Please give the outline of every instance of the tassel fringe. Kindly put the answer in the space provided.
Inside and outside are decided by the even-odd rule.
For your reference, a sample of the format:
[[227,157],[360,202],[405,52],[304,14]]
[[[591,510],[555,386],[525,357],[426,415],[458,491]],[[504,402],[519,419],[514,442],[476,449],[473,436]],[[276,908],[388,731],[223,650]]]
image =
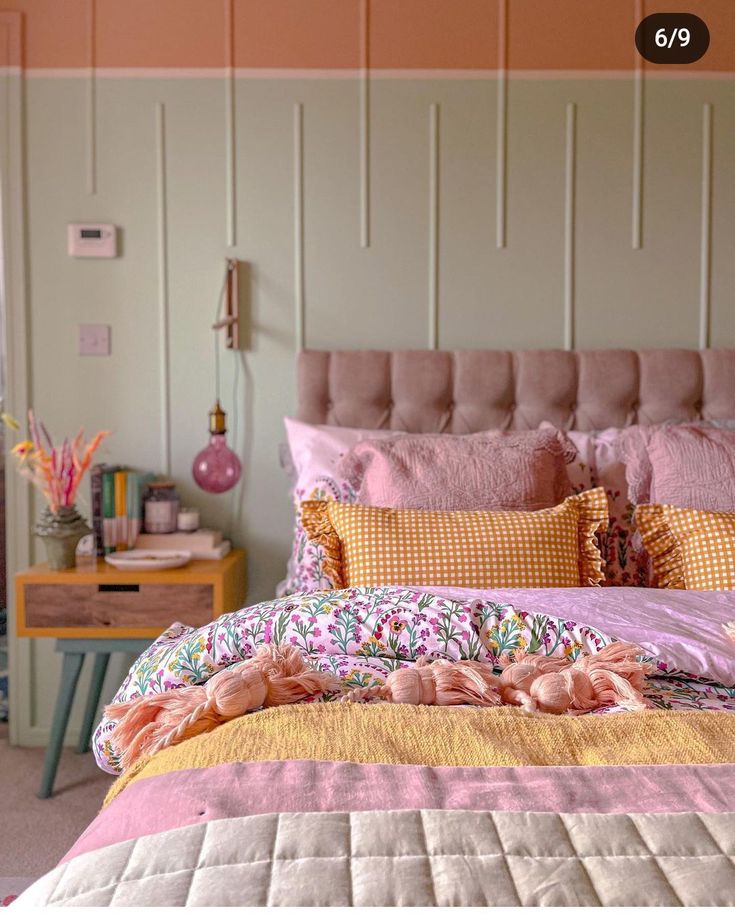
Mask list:
[[264,646],[253,658],[215,674],[205,685],[185,687],[108,706],[105,714],[116,723],[111,738],[124,769],[140,758],[212,729],[225,722],[259,708],[297,702],[328,692],[341,692],[340,701],[365,702],[376,700],[417,705],[470,705],[490,707],[506,704],[518,706],[527,712],[577,715],[614,704],[633,711],[650,706],[641,691],[647,675],[653,671],[653,665],[636,660],[640,647],[616,641],[594,655],[582,655],[574,661],[517,652],[513,658],[502,661],[503,671],[498,677],[487,664],[471,660],[426,662],[422,657],[410,668],[400,668],[389,673],[385,684],[345,691],[337,677],[310,668],[297,648]]

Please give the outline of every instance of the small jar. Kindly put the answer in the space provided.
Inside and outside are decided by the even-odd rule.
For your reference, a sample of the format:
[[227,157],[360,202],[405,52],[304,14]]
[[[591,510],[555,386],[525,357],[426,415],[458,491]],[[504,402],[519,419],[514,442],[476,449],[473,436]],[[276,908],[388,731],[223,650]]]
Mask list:
[[178,514],[177,527],[178,531],[185,532],[193,532],[199,529],[200,518],[198,510],[191,508],[181,508]]
[[174,482],[169,481],[163,481],[149,484],[144,503],[144,524],[146,533],[171,533],[176,531],[179,508],[179,499]]

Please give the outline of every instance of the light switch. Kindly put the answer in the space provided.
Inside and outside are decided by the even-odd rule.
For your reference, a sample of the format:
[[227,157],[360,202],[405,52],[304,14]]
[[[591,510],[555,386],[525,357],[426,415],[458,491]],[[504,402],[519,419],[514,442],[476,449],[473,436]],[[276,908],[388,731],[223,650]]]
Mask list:
[[79,355],[86,355],[109,356],[111,349],[110,344],[111,330],[110,325],[96,324],[79,324]]

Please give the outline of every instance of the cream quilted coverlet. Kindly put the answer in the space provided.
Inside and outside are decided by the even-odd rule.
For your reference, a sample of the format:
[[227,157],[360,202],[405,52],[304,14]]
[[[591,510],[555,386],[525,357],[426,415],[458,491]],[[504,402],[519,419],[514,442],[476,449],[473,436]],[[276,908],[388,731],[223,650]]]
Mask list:
[[431,810],[264,814],[212,821],[123,842],[78,856],[45,876],[20,897],[19,904],[103,906],[319,905],[735,905],[735,813],[587,814],[583,813],[492,812]]

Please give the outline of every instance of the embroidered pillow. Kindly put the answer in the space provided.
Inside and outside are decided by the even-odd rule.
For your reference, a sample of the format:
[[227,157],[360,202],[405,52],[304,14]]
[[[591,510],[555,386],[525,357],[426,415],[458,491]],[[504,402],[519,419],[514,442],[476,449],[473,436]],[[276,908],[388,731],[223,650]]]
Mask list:
[[644,545],[651,557],[654,573],[658,587],[694,590],[732,590],[735,585],[735,512],[712,512],[661,504],[644,504],[636,508],[635,517]]
[[439,585],[485,589],[496,587],[573,587],[597,585],[603,579],[602,558],[594,534],[607,524],[607,500],[602,487],[569,497],[558,506],[534,512],[450,511],[426,511],[311,501],[301,503],[301,518],[306,534],[325,552],[323,566],[332,588],[390,585]]
[[703,424],[686,424],[645,427],[632,427],[621,434],[620,451],[625,461],[629,495],[633,503],[654,503],[711,511],[735,511],[735,431]]
[[563,433],[553,429],[517,432],[493,431],[467,435],[400,435],[388,440],[366,440],[354,445],[338,466],[339,473],[355,490],[359,504],[384,507],[432,510],[533,510],[555,506],[572,492],[566,466],[576,456],[576,449]]

